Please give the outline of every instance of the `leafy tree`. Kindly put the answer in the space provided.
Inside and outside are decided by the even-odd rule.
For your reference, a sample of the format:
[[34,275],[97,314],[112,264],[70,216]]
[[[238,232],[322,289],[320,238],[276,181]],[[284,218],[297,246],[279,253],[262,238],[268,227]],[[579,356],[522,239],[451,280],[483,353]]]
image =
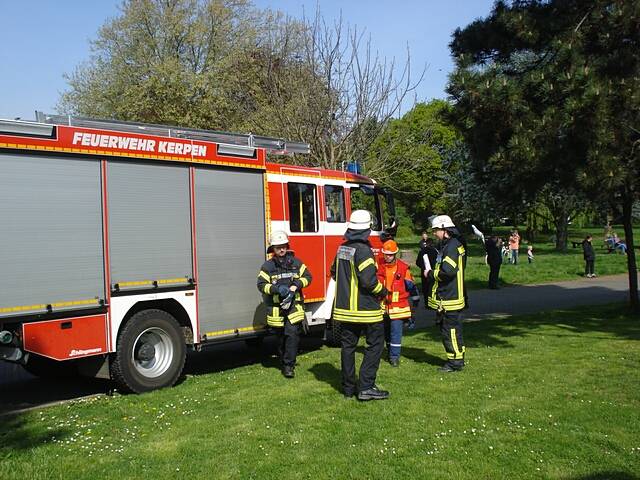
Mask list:
[[470,145],[478,169],[497,181],[490,184],[497,193],[504,184],[532,200],[545,188],[556,200],[558,219],[566,218],[564,207],[573,197],[581,203],[585,194],[592,198],[602,196],[622,210],[627,242],[630,248],[628,259],[631,305],[638,309],[637,274],[631,224],[632,204],[638,198],[640,122],[638,116],[640,97],[640,0],[595,0],[588,3],[577,0],[520,0],[511,2],[499,1],[488,18],[476,21],[454,35],[451,47],[457,66],[448,89],[454,100],[454,118]]
[[256,13],[246,1],[213,1],[204,3],[196,0],[163,1],[159,0],[131,0],[123,2],[120,16],[107,21],[92,44],[92,58],[67,77],[70,89],[62,95],[58,110],[84,115],[155,123],[178,124],[198,128],[221,129],[230,124],[234,125],[243,114],[250,100],[237,93],[247,91],[246,78],[238,74],[238,68],[245,64],[246,53],[258,40]]
[[449,212],[455,218],[467,224],[473,224],[479,227],[482,231],[487,233],[490,226],[501,224],[504,217],[514,218],[510,210],[510,205],[506,205],[493,195],[491,191],[482,180],[482,174],[475,169],[466,145],[460,140],[448,151],[443,160],[443,173],[447,192],[446,197],[447,205],[444,211]]
[[447,204],[444,196],[446,187],[443,169],[443,162],[449,152],[456,147],[459,137],[455,129],[447,123],[444,115],[450,108],[449,104],[442,100],[433,100],[428,103],[420,103],[400,118],[389,121],[387,127],[375,141],[368,152],[366,164],[367,173],[376,178],[384,185],[390,187],[396,194],[398,201],[406,207],[407,212],[414,224],[425,226],[428,216],[437,211],[444,211]]
[[326,23],[319,11],[310,19],[295,20],[277,12],[256,9],[249,0],[123,0],[120,15],[106,22],[92,42],[92,57],[68,76],[69,90],[62,95],[58,109],[64,113],[219,130],[243,131],[310,142],[312,146],[311,156],[287,158],[288,162],[338,169],[344,160],[362,159],[365,152],[416,85],[412,83],[409,56],[398,78],[394,64],[374,55],[369,37],[339,20],[331,24]]

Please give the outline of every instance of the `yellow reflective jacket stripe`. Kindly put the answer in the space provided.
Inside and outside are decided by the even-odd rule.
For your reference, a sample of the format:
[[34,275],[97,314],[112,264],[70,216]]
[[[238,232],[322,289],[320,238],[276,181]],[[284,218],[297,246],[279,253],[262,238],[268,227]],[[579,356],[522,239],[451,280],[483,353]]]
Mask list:
[[368,258],[358,265],[358,271],[362,272],[366,267],[370,265],[375,267],[375,262],[373,258]]
[[457,266],[456,262],[448,256],[443,259],[443,261],[444,261],[451,265],[454,268],[458,267]]
[[390,319],[406,319],[411,317],[411,308],[409,307],[397,307],[389,309],[388,314]]
[[353,262],[350,262],[351,271],[350,286],[350,311],[356,311],[358,307],[358,298],[357,277],[355,271],[355,266]]
[[264,279],[265,281],[270,282],[271,282],[271,279],[269,275],[265,272],[261,270],[260,269],[258,276]]

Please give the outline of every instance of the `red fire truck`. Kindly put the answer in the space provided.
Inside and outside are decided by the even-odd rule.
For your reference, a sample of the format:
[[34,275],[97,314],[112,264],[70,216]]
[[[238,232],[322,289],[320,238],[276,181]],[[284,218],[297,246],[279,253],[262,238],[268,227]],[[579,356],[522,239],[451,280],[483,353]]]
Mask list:
[[195,350],[219,342],[260,337],[268,333],[260,296],[255,286],[257,272],[266,255],[266,243],[271,231],[284,230],[289,234],[291,246],[312,272],[315,281],[305,290],[306,325],[326,325],[330,338],[334,333],[325,302],[331,262],[343,236],[351,209],[366,208],[376,217],[371,243],[379,249],[384,215],[394,216],[391,196],[365,176],[349,172],[300,167],[267,162],[267,154],[309,153],[309,145],[264,137],[143,124],[38,114],[35,122],[0,120],[0,359],[23,364],[31,372],[46,374],[61,367],[73,368],[86,375],[113,379],[121,389],[137,392],[173,385],[182,372],[188,347]]

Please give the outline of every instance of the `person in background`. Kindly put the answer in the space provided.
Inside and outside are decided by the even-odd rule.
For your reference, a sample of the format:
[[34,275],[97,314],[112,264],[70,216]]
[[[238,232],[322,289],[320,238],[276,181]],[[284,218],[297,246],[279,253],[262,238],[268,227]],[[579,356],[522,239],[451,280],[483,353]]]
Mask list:
[[503,264],[504,260],[509,261],[510,261],[510,250],[508,244],[509,243],[506,243],[504,239],[500,238],[500,242],[502,246]]
[[528,245],[527,248],[527,256],[528,262],[529,264],[533,263],[534,257],[533,251],[533,247],[532,245]]
[[423,231],[422,234],[421,239],[419,242],[419,249],[421,250],[425,248],[426,248],[428,240],[429,240],[428,235],[429,234],[425,231]]
[[[424,300],[425,308],[427,304],[431,289],[433,286],[433,281],[428,279],[426,266],[429,266],[429,271],[435,265],[438,254],[438,252],[433,243],[431,238],[427,237],[424,241],[424,247],[421,247],[416,259],[415,263],[421,271],[421,288]],[[423,239],[425,234],[423,233]]]
[[597,276],[594,272],[595,252],[592,243],[592,235],[588,234],[585,238],[582,243],[583,255],[585,262],[585,276],[588,278],[593,278]]
[[[384,346],[384,333],[382,301],[389,293],[377,277],[377,268],[373,253],[368,239],[371,232],[372,221],[371,214],[365,210],[355,210],[351,214],[345,235],[345,242],[339,247],[331,267],[331,276],[335,281],[335,294],[333,310],[333,320],[342,323],[341,352],[342,385],[344,397],[350,398],[357,394],[357,399],[363,401],[388,399],[389,392],[378,388],[375,383],[380,360]],[[364,333],[367,344],[360,369],[359,387],[356,383],[355,370],[355,352],[359,339]]]
[[496,236],[491,236],[486,239],[485,246],[487,254],[487,263],[490,269],[488,284],[489,289],[499,289],[498,283],[499,281],[499,273],[502,262],[502,251],[503,243],[502,239]]
[[613,236],[613,247],[614,251],[618,251],[619,250],[621,254],[626,254],[627,248],[627,247],[626,243],[621,240],[617,234],[618,233],[614,233]]
[[428,306],[436,311],[436,321],[440,326],[443,343],[448,360],[439,370],[443,372],[456,372],[462,370],[464,366],[465,350],[462,329],[462,312],[467,306],[467,299],[464,282],[464,273],[466,262],[466,253],[465,242],[449,216],[445,215],[439,215],[432,218],[432,228],[436,237],[441,242],[440,254],[433,270],[428,271],[428,276],[434,279],[434,284],[428,302]]
[[382,247],[384,262],[379,265],[377,272],[378,279],[389,292],[385,300],[385,312],[384,316],[385,328],[385,338],[389,354],[389,363],[394,367],[398,367],[401,350],[401,345],[404,322],[412,319],[412,313],[409,301],[416,307],[419,301],[419,295],[408,265],[397,257],[399,250],[397,243],[392,240],[387,240]]
[[273,255],[262,265],[257,278],[257,288],[263,295],[263,299],[267,312],[267,325],[277,330],[281,342],[279,349],[283,375],[288,378],[293,378],[299,342],[300,324],[304,318],[302,289],[306,287],[311,283],[312,277],[305,264],[300,261],[289,248],[289,240],[287,234],[282,231],[274,231],[270,237],[270,245],[267,252]]
[[514,230],[509,238],[509,247],[511,256],[510,261],[512,264],[517,265],[518,261],[520,237],[517,230],[518,229]]

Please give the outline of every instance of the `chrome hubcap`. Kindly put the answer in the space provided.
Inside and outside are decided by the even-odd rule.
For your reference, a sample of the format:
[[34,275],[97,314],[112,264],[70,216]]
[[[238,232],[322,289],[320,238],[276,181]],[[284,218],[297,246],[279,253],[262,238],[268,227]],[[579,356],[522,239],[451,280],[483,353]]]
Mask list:
[[139,334],[135,341],[132,356],[132,362],[137,372],[143,376],[149,378],[154,378],[159,376],[166,372],[170,365],[173,359],[174,352],[170,337],[164,330],[156,327],[150,327]]

